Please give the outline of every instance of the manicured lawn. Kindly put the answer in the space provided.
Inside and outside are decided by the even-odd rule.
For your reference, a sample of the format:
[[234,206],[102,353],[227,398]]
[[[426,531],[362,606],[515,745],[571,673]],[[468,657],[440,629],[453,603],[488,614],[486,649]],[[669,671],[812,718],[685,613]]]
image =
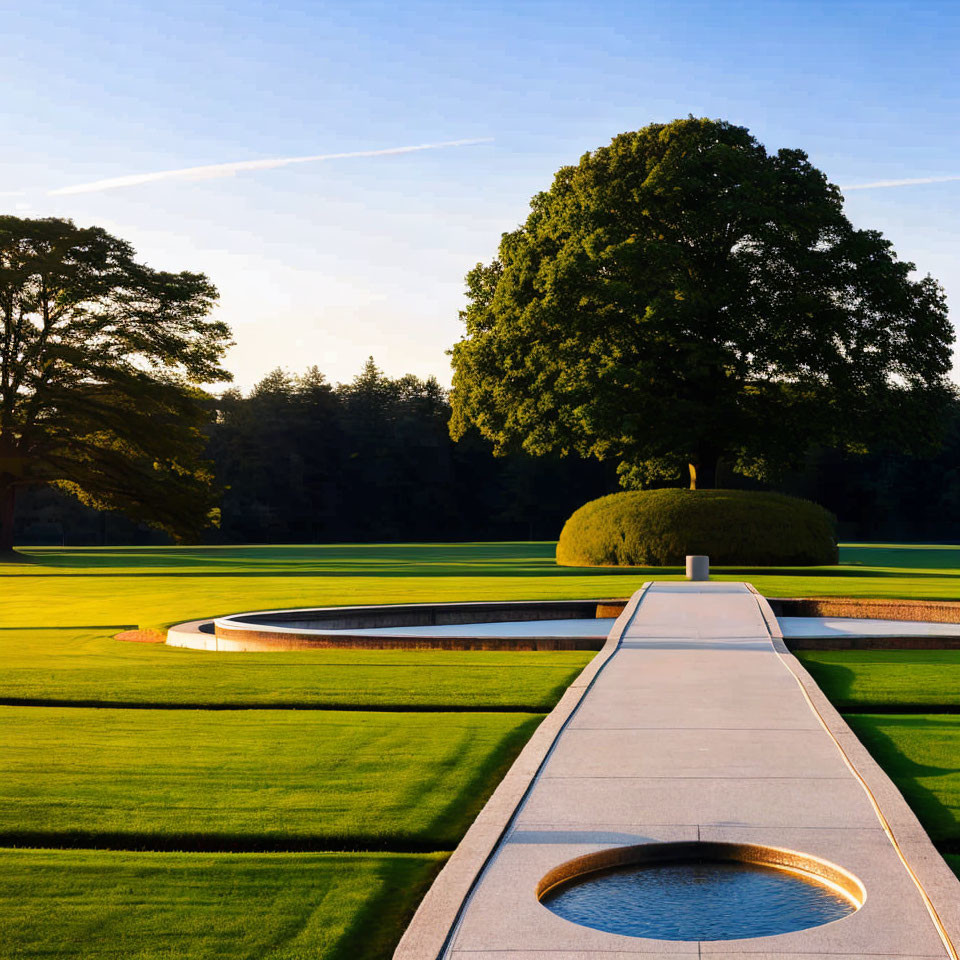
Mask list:
[[[117,642],[111,636],[124,626],[152,626],[250,609],[303,605],[628,596],[646,579],[679,579],[679,569],[570,569],[555,566],[553,543],[292,546],[288,547],[40,549],[28,551],[32,563],[0,565],[0,701],[22,705],[0,707],[0,841],[66,847],[58,850],[7,850],[0,853],[0,957],[129,958],[319,958],[323,960],[386,960],[427,885],[537,724],[591,654],[416,651],[326,651],[268,654],[219,654]],[[842,548],[841,567],[714,571],[716,579],[748,579],[769,596],[838,595],[953,598],[960,587],[960,548],[861,545]],[[946,757],[960,748],[934,716],[925,732],[907,736],[874,716],[874,749],[905,758],[904,789],[927,803],[943,835],[954,836],[955,790]],[[845,683],[862,701],[915,683],[875,669],[845,680],[848,661],[808,661],[836,696]],[[924,689],[943,704],[952,662],[925,661]],[[262,709],[186,709],[182,707],[258,707]]]
[[854,714],[845,716],[848,723],[902,792],[934,841],[952,846],[960,842],[960,716],[939,714],[899,716],[889,715]]
[[0,955],[7,960],[33,960],[40,957],[73,960],[229,960],[388,960],[398,935],[444,858],[437,855],[371,854],[216,854],[140,853],[80,850],[3,850],[0,856]]
[[[841,710],[871,708],[877,713],[887,709],[900,709],[960,706],[960,650],[890,650],[886,651],[798,651],[797,655],[833,703]],[[960,767],[960,754],[956,762]]]
[[[408,545],[345,545],[282,547],[116,548],[37,548],[23,551],[35,562],[0,566],[4,602],[0,610],[0,626],[91,626],[152,625],[265,607],[430,601],[526,599],[629,596],[645,579],[678,579],[683,574],[678,568],[564,568],[555,566],[553,542]],[[883,597],[955,598],[960,586],[960,548],[935,546],[847,545],[841,549],[841,566],[817,568],[716,568],[715,579],[748,579],[769,596],[832,595]]]
[[276,849],[452,849],[541,719],[538,715],[499,713],[433,714],[276,710],[236,711],[0,707],[0,838],[8,845],[54,846],[61,845],[191,849],[245,847]]
[[388,709],[428,708],[548,710],[594,654],[577,652],[397,651],[320,651],[265,653],[218,653],[171,648],[164,645],[120,642],[102,630],[30,630],[0,629],[0,703],[14,701],[95,704],[276,706],[281,707],[376,707]]
[[[33,551],[33,563],[0,566],[0,705],[0,731],[0,842],[65,848],[0,853],[0,957],[223,958],[238,957],[387,960],[428,883],[543,716],[590,658],[590,653],[516,653],[421,651],[317,651],[270,654],[220,654],[118,642],[111,638],[123,625],[155,625],[256,607],[488,597],[595,595],[596,574],[554,577],[543,545],[479,545],[161,549]],[[642,576],[603,575],[627,596]],[[438,851],[407,857],[403,851]]]
[[[557,567],[553,560],[554,544],[483,543],[431,545],[349,545],[284,547],[47,549],[25,550],[34,563],[0,566],[0,576],[7,602],[0,609],[0,626],[43,626],[148,625],[268,607],[429,601],[522,599],[629,596],[645,579],[635,571],[578,571]],[[41,590],[44,603],[35,602]]]
[[[836,707],[845,713],[846,721],[903,794],[940,850],[960,850],[960,714],[930,712],[942,708],[954,711],[960,704],[960,650],[892,650],[888,651],[797,651],[797,655]],[[960,875],[960,856],[947,856],[948,863]]]

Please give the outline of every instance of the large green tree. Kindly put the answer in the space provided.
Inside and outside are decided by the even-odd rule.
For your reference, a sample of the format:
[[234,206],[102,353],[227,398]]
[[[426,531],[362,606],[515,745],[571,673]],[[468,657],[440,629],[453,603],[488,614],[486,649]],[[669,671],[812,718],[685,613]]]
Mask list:
[[689,471],[691,486],[714,486],[718,462],[761,479],[794,462],[813,442],[863,450],[882,437],[914,447],[935,442],[939,413],[947,396],[953,336],[942,290],[932,278],[916,278],[879,232],[855,229],[844,215],[842,195],[799,149],[769,153],[743,126],[693,117],[624,134],[558,172],[550,189],[535,196],[526,223],[502,237],[497,258],[469,272],[465,337],[454,347],[453,436],[460,436],[473,424],[502,451],[517,443],[533,454],[557,451],[617,459],[624,486],[646,486]]
[[16,492],[25,485],[52,484],[73,493],[88,505],[118,510],[181,537],[192,535],[213,518],[217,500],[209,465],[203,461],[203,428],[210,416],[211,402],[199,385],[231,379],[220,363],[231,336],[225,324],[208,318],[218,293],[203,274],[159,272],[136,262],[132,246],[97,227],[82,228],[62,219],[24,219],[0,216],[0,551],[12,550]]

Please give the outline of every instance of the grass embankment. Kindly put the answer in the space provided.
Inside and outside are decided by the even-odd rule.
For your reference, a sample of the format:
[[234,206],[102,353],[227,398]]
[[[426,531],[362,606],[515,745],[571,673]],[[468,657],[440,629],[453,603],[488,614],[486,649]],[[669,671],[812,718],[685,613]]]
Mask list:
[[442,855],[145,853],[7,849],[0,852],[0,915],[2,922],[0,956],[14,960],[57,957],[66,960],[162,960],[203,957],[207,960],[304,960],[388,957],[411,911],[444,861]]
[[819,685],[837,708],[843,712],[960,712],[960,650],[886,650],[882,651],[798,651],[798,656]]
[[[960,853],[960,661],[960,650],[892,650],[888,651],[800,651],[797,655],[867,748],[899,788],[942,853]],[[947,856],[948,863],[960,874],[960,856]]]
[[328,650],[269,653],[219,653],[173,648],[161,644],[119,643],[106,630],[0,628],[0,703],[19,704],[186,707],[367,708],[394,710],[483,710],[548,711],[593,654],[577,652],[397,651]]
[[845,717],[856,734],[898,786],[926,829],[932,840],[944,850],[960,853],[960,729],[960,716],[935,714],[905,716],[868,714],[858,714]]
[[304,711],[95,710],[27,707],[4,709],[0,748],[0,845],[61,846],[107,846],[128,849],[326,849],[451,850],[479,811],[491,785],[496,784],[541,719],[540,715],[395,713]]

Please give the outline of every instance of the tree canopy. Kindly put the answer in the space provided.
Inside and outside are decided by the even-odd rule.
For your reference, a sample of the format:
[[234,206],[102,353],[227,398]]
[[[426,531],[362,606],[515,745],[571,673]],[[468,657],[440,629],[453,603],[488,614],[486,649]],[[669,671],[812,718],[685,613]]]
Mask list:
[[622,485],[637,488],[676,477],[688,466],[692,486],[713,486],[719,460],[747,475],[764,479],[797,462],[812,444],[864,451],[880,440],[916,447],[935,444],[940,411],[949,395],[952,334],[942,289],[931,277],[913,278],[914,264],[898,260],[889,242],[877,231],[855,229],[844,214],[841,194],[799,149],[766,150],[746,129],[726,122],[691,118],[623,134],[557,173],[550,189],[534,196],[526,223],[501,238],[498,257],[467,274],[466,333],[453,349],[452,433],[456,438],[474,424],[501,452],[517,444],[534,455],[554,451],[618,460]]
[[212,475],[203,459],[204,427],[212,412],[211,399],[199,386],[231,379],[220,363],[231,337],[227,325],[208,318],[218,292],[202,273],[155,271],[135,261],[133,247],[98,227],[82,228],[62,219],[23,219],[0,216],[0,551],[12,548],[15,491],[29,485],[54,484],[96,508],[117,509],[179,537],[190,536],[212,519],[217,501]]

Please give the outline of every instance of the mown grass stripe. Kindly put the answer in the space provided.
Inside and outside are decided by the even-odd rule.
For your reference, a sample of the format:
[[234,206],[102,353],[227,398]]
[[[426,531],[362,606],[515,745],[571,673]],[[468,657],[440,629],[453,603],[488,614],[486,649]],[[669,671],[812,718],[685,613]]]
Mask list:
[[542,718],[542,714],[263,710],[251,711],[78,709],[55,707],[0,707],[0,769],[0,834],[36,845],[47,835],[84,837],[151,836],[153,846],[180,843],[185,835],[206,837],[215,849],[245,836],[272,850],[295,848],[302,842],[316,847],[324,836],[334,847],[449,849],[455,845]]
[[0,849],[0,955],[11,960],[34,960],[39,957],[73,960],[192,960],[271,958],[275,960],[387,960],[421,896],[447,858],[447,854],[361,853],[199,853]]
[[174,649],[160,644],[119,643],[104,631],[66,630],[7,632],[0,635],[0,694],[3,703],[125,707],[136,704],[196,709],[208,706],[277,708],[372,709],[478,710],[548,712],[569,684],[592,657],[592,652],[385,651],[295,651],[275,653],[221,653]]

